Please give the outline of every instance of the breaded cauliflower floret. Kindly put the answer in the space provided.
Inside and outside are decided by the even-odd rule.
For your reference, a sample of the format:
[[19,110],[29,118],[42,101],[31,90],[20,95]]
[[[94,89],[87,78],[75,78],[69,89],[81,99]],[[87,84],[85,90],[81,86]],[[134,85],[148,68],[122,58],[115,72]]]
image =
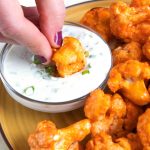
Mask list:
[[133,59],[131,60],[139,60],[139,61],[141,60],[143,55],[142,53],[142,49],[140,44],[136,42],[131,42],[129,43],[128,43],[122,46],[120,46],[113,50],[112,55],[113,53],[113,61],[114,65],[125,62],[125,61]]
[[32,150],[54,150],[69,150],[70,147],[70,150],[73,146],[77,147],[79,146],[71,145],[77,142],[82,141],[90,132],[91,125],[89,120],[88,119],[84,119],[69,126],[65,128],[59,129],[57,129],[54,123],[50,121],[43,121],[38,124],[36,129],[34,133],[33,133],[29,136],[28,141],[29,145]]
[[150,8],[149,6],[135,7],[131,7],[126,4],[126,3],[119,1],[120,2],[113,3],[110,8],[111,13],[110,22],[110,27],[113,34],[114,35],[118,38],[124,40],[125,42],[129,42],[134,41],[144,44],[147,39],[149,35],[150,37]]
[[83,17],[80,22],[85,25],[91,28],[100,34],[105,41],[108,42],[113,38],[112,34],[110,30],[110,9],[108,8],[96,7],[98,8],[94,8],[85,13],[85,15]]
[[129,6],[135,7],[148,6],[150,6],[150,0],[132,0],[131,5]]
[[146,58],[150,60],[150,35],[148,39],[146,42],[143,47],[143,53],[146,57]]
[[112,69],[110,72],[108,82],[108,86],[113,93],[114,91],[114,93],[119,90],[122,94],[134,103],[138,105],[144,105],[149,103],[150,101],[150,96],[146,87],[144,81],[150,79],[150,66],[147,62],[143,63],[135,60],[130,60],[123,63],[119,64],[112,68]]
[[56,51],[53,56],[52,59],[56,64],[57,70],[59,74],[62,77],[66,77],[64,76],[70,75],[74,73],[78,72],[84,68],[86,63],[85,56],[84,52],[85,52],[81,44],[78,39],[71,37],[65,37],[63,41],[63,43],[59,50]]
[[142,114],[139,118],[137,126],[137,132],[138,134],[142,144],[143,144],[144,148],[144,150],[149,150],[150,148],[150,108],[149,108],[145,111],[146,112]]

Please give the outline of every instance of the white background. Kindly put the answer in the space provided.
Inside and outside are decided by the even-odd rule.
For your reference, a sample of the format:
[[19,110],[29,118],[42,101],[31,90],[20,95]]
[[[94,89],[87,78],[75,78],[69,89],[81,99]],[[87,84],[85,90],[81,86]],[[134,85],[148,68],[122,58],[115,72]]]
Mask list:
[[[74,4],[79,3],[86,1],[91,1],[89,0],[65,0],[65,6],[69,6]],[[19,0],[20,4],[26,6],[35,6],[35,4],[34,0]],[[0,150],[8,150],[8,149],[1,136],[0,134]],[[4,43],[0,43],[0,52],[1,50],[4,45]]]

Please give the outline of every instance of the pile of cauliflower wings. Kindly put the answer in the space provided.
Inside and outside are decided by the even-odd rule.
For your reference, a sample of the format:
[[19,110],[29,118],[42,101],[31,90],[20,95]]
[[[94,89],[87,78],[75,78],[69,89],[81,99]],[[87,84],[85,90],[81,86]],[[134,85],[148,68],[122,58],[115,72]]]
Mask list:
[[[121,1],[116,2],[112,2],[109,8],[104,8],[100,7],[94,8],[85,13],[80,22],[81,23],[91,28],[100,34],[111,47],[111,41],[116,41],[116,45],[112,47],[113,66],[110,71],[107,84],[108,90],[106,91],[98,88],[90,93],[85,102],[84,109],[85,118],[84,119],[65,128],[58,129],[54,123],[50,121],[43,121],[38,124],[36,130],[29,136],[28,141],[31,150],[150,150],[150,0],[132,0],[131,4],[127,4]],[[84,144],[81,144],[82,142],[86,138]]]

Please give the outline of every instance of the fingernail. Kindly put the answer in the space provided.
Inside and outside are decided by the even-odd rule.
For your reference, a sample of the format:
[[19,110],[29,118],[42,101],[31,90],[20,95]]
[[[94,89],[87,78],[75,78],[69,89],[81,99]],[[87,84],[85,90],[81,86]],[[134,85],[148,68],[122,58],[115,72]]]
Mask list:
[[39,65],[37,64],[41,64],[47,62],[47,59],[46,61],[45,57],[37,55],[35,55],[34,58],[33,63]]
[[58,31],[60,32],[57,32],[54,38],[54,42],[59,46],[63,45],[62,44],[62,31]]

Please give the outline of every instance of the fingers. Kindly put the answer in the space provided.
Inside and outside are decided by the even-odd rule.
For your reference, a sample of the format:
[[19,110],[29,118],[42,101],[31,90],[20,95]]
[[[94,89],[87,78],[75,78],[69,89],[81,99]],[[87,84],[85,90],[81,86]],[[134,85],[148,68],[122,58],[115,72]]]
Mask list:
[[61,31],[64,21],[65,14],[65,10],[64,1],[62,0],[36,0],[36,2],[39,14],[40,26],[41,31],[42,31],[50,43],[53,47],[59,47],[61,45],[62,39],[62,35],[60,31]]
[[[20,26],[20,27],[13,28],[13,33],[15,28],[15,30],[16,30],[14,34],[12,35],[14,35],[14,39],[19,43],[22,45],[24,45],[28,47],[28,48],[32,50],[32,52],[38,55],[42,56],[46,58],[46,60],[50,61],[52,52],[50,45],[48,41],[44,35],[38,30],[38,28],[29,21],[27,19],[23,18],[23,20],[19,22]],[[16,33],[18,34],[15,34]]]
[[[39,14],[38,13],[36,8],[29,8],[23,7],[23,12],[19,4],[16,0],[7,0],[3,1],[1,0],[0,3],[0,17],[1,23],[0,25],[1,41],[12,42],[21,44],[27,47],[34,53],[41,56],[45,57],[48,62],[49,62],[51,57],[52,51],[50,45],[50,44],[55,47],[58,47],[61,43],[61,32],[59,32],[61,29],[63,25],[65,10],[64,4],[63,0],[56,1],[52,0],[36,0],[38,8]],[[35,25],[39,26],[38,25],[38,20],[40,14],[40,26],[41,32]]]
[[39,16],[38,11],[36,7],[26,7],[22,6],[23,12],[25,17],[29,20],[35,25],[36,25],[36,27],[40,29],[39,22]]
[[22,6],[22,7],[24,14],[26,17],[33,16],[39,17],[38,11],[36,7],[28,7]]
[[[23,11],[22,10],[21,7],[17,1],[13,0],[6,0],[4,1],[0,0],[0,18],[1,22],[0,27],[1,39],[4,40],[8,39],[11,40],[13,39],[14,42],[21,44],[29,48],[32,52],[36,54],[45,57],[49,62],[50,60],[52,51],[49,43],[47,39],[34,24],[24,17]],[[26,14],[30,11],[26,10],[24,11]]]

